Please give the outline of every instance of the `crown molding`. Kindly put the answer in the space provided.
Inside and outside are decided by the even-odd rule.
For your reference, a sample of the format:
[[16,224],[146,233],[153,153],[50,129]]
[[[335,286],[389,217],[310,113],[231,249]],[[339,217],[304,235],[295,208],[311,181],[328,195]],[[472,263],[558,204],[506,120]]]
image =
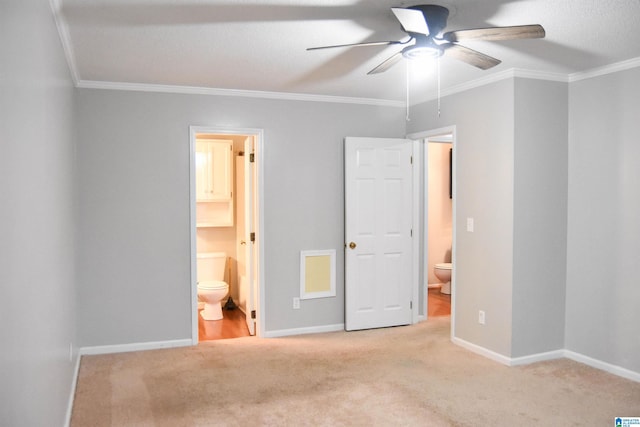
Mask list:
[[[366,105],[402,108],[406,107],[405,102],[392,100],[295,93],[213,88],[202,87],[115,82],[79,80],[77,76],[73,51],[68,42],[68,30],[64,24],[56,18],[57,25],[75,85],[80,88],[152,92],[208,95],[272,99]],[[448,96],[480,87],[509,78],[521,78],[569,83],[639,67],[640,67],[640,57],[584,71],[568,74],[538,71],[514,68],[510,69],[447,88],[441,91],[440,97]],[[436,99],[438,95],[434,95],[418,100],[414,105]],[[58,7],[59,0],[50,0],[52,8]]]
[[[502,80],[516,77],[521,78],[541,80],[561,82],[567,83],[569,80],[567,74],[559,73],[545,72],[513,68],[477,79],[447,88],[441,91],[440,97],[447,96],[463,92]],[[436,95],[422,100],[419,102],[425,102],[436,99]]]
[[405,102],[389,100],[369,98],[344,97],[338,96],[294,93],[228,89],[200,87],[171,85],[143,84],[136,83],[114,82],[80,80],[76,85],[79,88],[133,91],[188,94],[259,98],[282,100],[286,100],[337,103],[348,104],[356,104],[388,107],[405,108]]
[[484,77],[474,80],[469,81],[464,83],[452,86],[448,88],[442,90],[440,96],[442,97],[451,95],[462,92],[489,84],[509,78],[514,77],[514,69],[509,69],[504,71],[488,75]]
[[49,0],[50,7],[52,11],[54,19],[61,42],[63,50],[71,76],[74,85],[77,86],[79,81],[79,77],[76,64],[75,56],[70,39],[69,28],[65,21],[61,16],[61,0]]
[[640,57],[627,60],[580,72],[573,73],[568,76],[568,82],[575,82],[591,78],[613,73],[630,69],[640,67]]
[[[522,78],[544,80],[563,82],[568,82],[568,78],[567,74],[544,72],[522,69],[512,68],[496,73],[490,74],[484,77],[453,86],[442,90],[440,94],[441,98],[470,90],[503,80],[517,77]],[[431,94],[430,96],[419,100],[415,105],[437,99],[437,94]]]
[[514,77],[525,78],[530,79],[550,81],[568,83],[569,81],[568,75],[564,73],[546,72],[530,70],[514,68],[513,73]]

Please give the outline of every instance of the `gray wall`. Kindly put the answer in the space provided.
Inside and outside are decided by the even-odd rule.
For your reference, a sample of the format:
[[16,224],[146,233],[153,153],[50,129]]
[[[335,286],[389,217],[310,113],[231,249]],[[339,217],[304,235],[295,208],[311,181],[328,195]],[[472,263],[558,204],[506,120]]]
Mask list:
[[64,424],[74,367],[69,356],[69,346],[75,339],[74,223],[75,213],[73,120],[74,106],[72,85],[48,1],[3,0],[0,4],[0,308],[0,426],[59,426]]
[[512,352],[511,357],[525,356],[564,348],[564,318],[566,265],[567,179],[568,85],[564,83],[515,78],[515,87],[514,220]]
[[[266,331],[344,323],[343,243],[343,137],[351,136],[403,137],[405,128],[404,109],[358,105],[227,97],[79,89],[78,93],[80,234],[79,253],[79,335],[82,346],[136,343],[191,338],[189,258],[189,125],[264,129],[264,176]],[[292,310],[292,298],[299,295],[299,251],[332,248],[338,250],[337,297],[302,301],[300,310]]]
[[[636,68],[567,84],[514,78],[442,98],[442,117],[437,117],[435,100],[413,107],[409,133],[457,125],[457,178],[456,303],[455,336],[506,356],[519,357],[562,348],[636,372],[640,371],[640,346],[638,302],[640,298],[638,264],[640,260],[640,194],[636,188],[640,178],[640,146],[636,143],[640,130],[640,85],[640,69]],[[476,217],[476,233],[465,232],[465,217]],[[487,312],[487,325],[483,328],[476,323],[479,308]],[[491,267],[498,265],[505,267],[499,271]]]
[[[455,279],[455,336],[503,355],[511,355],[511,306],[512,296],[514,149],[514,81],[509,79],[442,98],[441,117],[437,115],[437,101],[432,101],[412,107],[408,133],[417,132],[455,125],[457,134],[454,148],[456,159],[456,224],[457,234],[454,246],[456,252]],[[466,232],[466,220],[469,216],[475,219],[475,232]],[[486,323],[483,327],[478,322],[478,310],[486,311]]]
[[640,268],[640,191],[637,186],[640,181],[640,84],[640,68],[628,70],[571,83],[569,93],[569,177],[566,322],[566,348],[570,350],[640,373]]

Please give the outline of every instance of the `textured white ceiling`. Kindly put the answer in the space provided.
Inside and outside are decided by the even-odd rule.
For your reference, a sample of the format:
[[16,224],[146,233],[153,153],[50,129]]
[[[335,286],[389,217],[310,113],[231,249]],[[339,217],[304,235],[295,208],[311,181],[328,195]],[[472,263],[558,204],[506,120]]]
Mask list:
[[[389,8],[418,4],[439,4],[452,10],[446,30],[541,23],[547,31],[546,39],[493,42],[470,42],[462,44],[500,59],[503,63],[485,72],[445,56],[440,61],[441,89],[446,89],[511,69],[566,75],[640,57],[640,0],[459,0],[411,2],[399,0],[197,0],[56,0],[61,4],[57,15],[72,57],[71,62],[78,82],[110,82],[295,93],[403,101],[406,95],[407,62],[403,60],[385,73],[370,76],[365,73],[400,49],[393,46],[367,47],[306,51],[307,47],[378,40],[399,40],[405,37]],[[411,98],[415,100],[432,96],[436,89],[436,64],[409,64]]]

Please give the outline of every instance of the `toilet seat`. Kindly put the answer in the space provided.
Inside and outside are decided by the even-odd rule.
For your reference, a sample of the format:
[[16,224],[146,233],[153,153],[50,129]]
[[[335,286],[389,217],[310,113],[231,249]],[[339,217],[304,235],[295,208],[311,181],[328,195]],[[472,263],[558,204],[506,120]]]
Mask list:
[[197,284],[198,289],[205,290],[220,290],[225,289],[229,286],[226,282],[222,281],[202,281]]
[[451,270],[452,268],[452,263],[439,263],[435,264],[435,266],[436,269],[447,270]]

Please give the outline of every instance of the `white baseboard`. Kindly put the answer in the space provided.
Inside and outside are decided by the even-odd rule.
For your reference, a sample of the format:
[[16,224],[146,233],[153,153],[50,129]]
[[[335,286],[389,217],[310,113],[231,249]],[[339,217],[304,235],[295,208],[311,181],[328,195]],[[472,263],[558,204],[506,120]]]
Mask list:
[[468,350],[502,364],[509,366],[515,366],[562,358],[566,358],[612,374],[624,378],[640,383],[640,373],[615,365],[586,356],[569,350],[563,349],[513,358],[505,356],[464,340],[456,337],[452,337],[452,342]]
[[70,393],[68,401],[67,413],[65,418],[64,427],[69,427],[70,425],[74,401],[77,382],[79,374],[80,362],[81,358],[80,354],[75,354],[75,364],[72,379]]
[[77,382],[79,374],[80,362],[81,358],[80,354],[76,354],[75,359],[75,364],[72,379],[70,393],[68,401],[68,405],[65,420],[64,427],[69,427],[70,425],[74,401]]
[[93,355],[117,353],[149,350],[169,348],[190,346],[194,345],[191,339],[183,339],[181,340],[175,340],[151,342],[136,343],[113,345],[97,346],[81,347],[79,350],[80,355]]
[[451,341],[455,344],[475,353],[505,365],[510,366],[510,358],[477,345],[456,337],[452,337]]
[[524,356],[514,358],[510,358],[509,366],[513,366],[524,365],[532,363],[563,358],[565,357],[565,350],[556,350],[547,352]]
[[594,368],[608,372],[617,376],[625,378],[636,382],[640,382],[640,372],[636,372],[622,367],[605,362],[568,350],[564,350],[565,357],[572,360],[585,364]]
[[327,332],[344,331],[344,325],[342,322],[341,324],[325,325],[313,327],[297,328],[289,329],[285,329],[270,331],[265,331],[264,338],[272,338],[290,336],[308,334],[322,333]]

